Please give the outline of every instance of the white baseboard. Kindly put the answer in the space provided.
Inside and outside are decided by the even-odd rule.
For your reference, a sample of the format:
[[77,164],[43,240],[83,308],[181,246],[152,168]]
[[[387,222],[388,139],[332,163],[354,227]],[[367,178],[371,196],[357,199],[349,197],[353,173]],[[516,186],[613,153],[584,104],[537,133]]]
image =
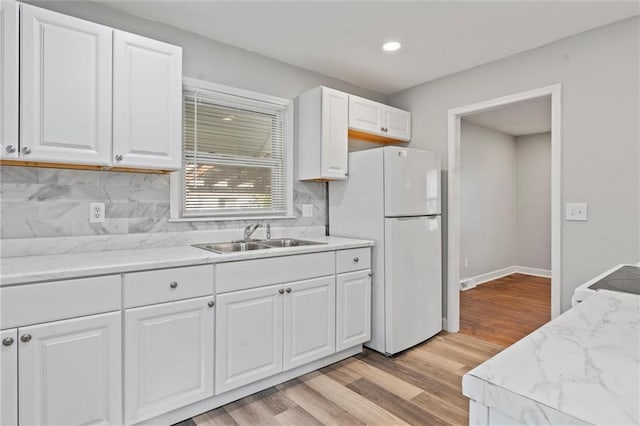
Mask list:
[[551,278],[551,271],[549,270],[519,266],[516,265],[508,267],[466,278],[460,280],[461,283],[468,280],[474,280],[474,284],[478,285],[500,278],[516,273],[521,273],[521,274]]
[[548,278],[551,278],[552,275],[550,270],[520,266],[515,266],[517,274],[518,273],[524,274],[528,275],[537,276]]

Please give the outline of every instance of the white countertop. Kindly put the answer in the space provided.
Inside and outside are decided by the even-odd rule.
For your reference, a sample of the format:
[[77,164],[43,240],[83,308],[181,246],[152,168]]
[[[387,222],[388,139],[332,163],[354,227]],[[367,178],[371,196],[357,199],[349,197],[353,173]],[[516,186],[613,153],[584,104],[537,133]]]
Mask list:
[[4,286],[44,281],[74,278],[88,276],[110,274],[151,269],[216,263],[299,254],[373,246],[373,241],[336,237],[315,237],[304,239],[325,243],[320,245],[279,248],[220,254],[189,246],[120,250],[80,253],[0,258],[0,286]]
[[463,391],[465,395],[486,406],[493,407],[525,423],[535,424],[574,423],[635,425],[640,424],[640,295],[601,290],[589,298],[469,372],[463,377]]

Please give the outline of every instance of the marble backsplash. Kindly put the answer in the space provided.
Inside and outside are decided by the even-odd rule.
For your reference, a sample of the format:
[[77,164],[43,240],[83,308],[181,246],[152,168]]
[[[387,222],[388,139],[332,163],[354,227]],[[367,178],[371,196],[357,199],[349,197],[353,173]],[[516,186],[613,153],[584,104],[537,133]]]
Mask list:
[[[22,240],[58,237],[114,236],[119,235],[176,233],[188,231],[202,231],[242,229],[249,221],[194,222],[169,222],[169,175],[22,167],[12,166],[0,166],[0,236],[2,240],[18,239]],[[305,183],[294,181],[294,219],[271,221],[273,227],[284,228],[324,227],[327,223],[326,198],[325,184],[320,183]],[[106,218],[105,223],[89,223],[89,202],[105,202]],[[302,204],[313,204],[314,215],[310,218],[302,218]]]

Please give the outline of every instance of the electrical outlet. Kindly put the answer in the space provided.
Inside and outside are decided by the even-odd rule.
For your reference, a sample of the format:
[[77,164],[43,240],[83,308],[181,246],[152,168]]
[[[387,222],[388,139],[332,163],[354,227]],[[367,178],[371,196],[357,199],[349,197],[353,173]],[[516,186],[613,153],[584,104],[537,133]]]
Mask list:
[[105,222],[105,203],[101,202],[95,202],[89,204],[89,223],[101,223]]
[[588,221],[588,209],[586,203],[566,203],[566,221]]
[[303,204],[302,207],[302,216],[305,217],[313,217],[313,205],[309,204]]
[[468,268],[468,258],[464,258],[464,268]]

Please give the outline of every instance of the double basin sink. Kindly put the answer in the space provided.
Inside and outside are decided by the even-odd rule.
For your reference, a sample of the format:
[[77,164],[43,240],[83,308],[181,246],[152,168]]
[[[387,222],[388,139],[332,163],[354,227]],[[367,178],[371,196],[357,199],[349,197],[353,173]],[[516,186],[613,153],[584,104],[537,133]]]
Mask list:
[[258,240],[243,240],[227,242],[200,244],[195,244],[192,246],[199,248],[221,254],[227,253],[248,251],[268,249],[316,245],[321,245],[326,243],[286,238],[280,238],[282,239]]

